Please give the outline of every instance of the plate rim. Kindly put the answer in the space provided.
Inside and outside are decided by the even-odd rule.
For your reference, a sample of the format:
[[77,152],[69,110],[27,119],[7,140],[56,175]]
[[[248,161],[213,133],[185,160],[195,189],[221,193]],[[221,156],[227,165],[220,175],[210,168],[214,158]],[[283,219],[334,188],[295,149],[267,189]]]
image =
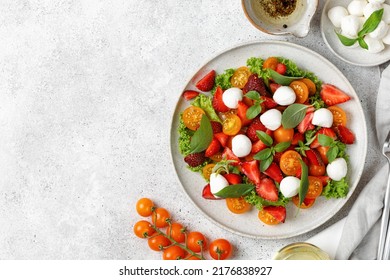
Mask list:
[[351,83],[339,69],[330,61],[322,55],[304,46],[286,41],[276,40],[252,40],[245,42],[239,43],[210,55],[198,68],[189,75],[189,77],[181,88],[180,94],[176,100],[173,111],[171,115],[169,144],[170,148],[170,156],[176,179],[187,197],[194,206],[211,222],[221,228],[238,235],[255,239],[268,240],[278,240],[296,237],[314,230],[326,223],[338,213],[339,213],[349,200],[356,189],[359,183],[364,170],[365,162],[367,157],[368,143],[368,139],[367,122],[362,105],[358,102],[357,102],[359,110],[363,118],[363,127],[362,127],[365,138],[365,142],[363,148],[363,164],[357,175],[359,179],[344,199],[339,208],[331,212],[328,218],[315,225],[316,226],[300,231],[295,234],[284,234],[277,236],[264,236],[251,234],[238,231],[232,228],[228,227],[214,219],[210,216],[199,206],[197,202],[193,200],[181,181],[178,174],[176,165],[173,156],[173,148],[177,149],[178,147],[172,144],[178,139],[173,139],[173,131],[178,129],[174,125],[174,118],[179,108],[179,102],[183,92],[197,73],[198,73],[210,62],[227,52],[232,51],[238,48],[264,43],[271,44],[284,45],[302,50],[310,53],[324,60],[332,66],[336,70],[338,75],[342,76],[346,80],[348,85],[353,89],[355,95],[359,97]]

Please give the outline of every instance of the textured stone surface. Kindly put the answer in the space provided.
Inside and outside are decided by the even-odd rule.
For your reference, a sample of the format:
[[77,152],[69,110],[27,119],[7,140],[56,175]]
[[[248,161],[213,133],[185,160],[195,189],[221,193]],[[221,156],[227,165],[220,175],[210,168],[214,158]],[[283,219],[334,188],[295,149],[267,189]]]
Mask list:
[[[375,170],[378,161],[382,161],[374,137],[375,98],[380,76],[379,67],[364,68],[348,65],[331,54],[321,37],[320,22],[321,1],[308,36],[304,38],[285,36],[274,37],[260,32],[246,20],[239,1],[177,1],[171,0],[151,1],[120,0],[83,1],[75,0],[51,1],[3,0],[0,6],[0,259],[160,259],[160,254],[149,249],[146,241],[133,237],[132,226],[139,218],[135,212],[135,202],[142,196],[152,197],[157,204],[170,210],[174,218],[193,230],[201,231],[211,238],[223,237],[231,240],[236,248],[235,259],[269,259],[278,248],[295,241],[303,241],[346,215],[356,196]],[[321,227],[307,234],[285,240],[256,240],[235,235],[214,225],[197,210],[183,192],[173,171],[169,150],[170,122],[175,104],[185,82],[206,60],[217,53],[234,45],[256,39],[289,41],[308,47],[329,59],[345,74],[357,91],[366,114],[369,131],[369,146],[365,172],[358,189],[350,201],[336,216]]]

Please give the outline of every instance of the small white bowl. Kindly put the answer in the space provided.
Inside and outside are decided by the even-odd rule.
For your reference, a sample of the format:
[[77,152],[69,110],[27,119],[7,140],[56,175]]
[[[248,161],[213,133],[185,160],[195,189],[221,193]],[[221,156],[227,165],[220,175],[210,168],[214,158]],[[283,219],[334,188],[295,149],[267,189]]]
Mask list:
[[249,21],[257,28],[263,32],[274,35],[280,35],[291,34],[297,37],[305,37],[308,33],[310,29],[310,22],[316,11],[318,4],[318,0],[297,0],[296,9],[289,15],[284,17],[274,18],[267,14],[259,3],[262,0],[242,0],[242,6],[245,14]]

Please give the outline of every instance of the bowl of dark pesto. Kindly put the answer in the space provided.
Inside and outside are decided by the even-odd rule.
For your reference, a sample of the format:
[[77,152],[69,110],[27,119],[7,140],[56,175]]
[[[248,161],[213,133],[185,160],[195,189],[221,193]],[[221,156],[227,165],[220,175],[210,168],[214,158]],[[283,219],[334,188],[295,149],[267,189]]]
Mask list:
[[242,6],[246,16],[253,26],[263,32],[274,35],[282,35],[291,34],[297,37],[305,37],[308,33],[310,29],[310,22],[316,11],[318,4],[318,0],[242,0]]

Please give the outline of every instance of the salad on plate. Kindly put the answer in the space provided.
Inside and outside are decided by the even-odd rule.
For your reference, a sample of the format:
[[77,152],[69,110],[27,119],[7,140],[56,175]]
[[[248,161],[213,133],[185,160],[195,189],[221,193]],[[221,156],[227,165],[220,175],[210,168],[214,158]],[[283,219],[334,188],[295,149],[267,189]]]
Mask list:
[[292,61],[283,57],[250,57],[242,67],[230,68],[221,73],[211,70],[194,84],[194,89],[186,89],[181,96],[188,102],[188,106],[181,112],[179,123],[179,150],[190,170],[199,173],[205,180],[205,184],[199,187],[199,195],[208,200],[225,200],[228,210],[236,214],[245,213],[254,207],[258,209],[258,218],[267,225],[276,225],[286,221],[286,204],[293,203],[299,209],[307,209],[315,206],[316,199],[321,196],[330,199],[338,199],[346,197],[348,193],[348,161],[347,146],[355,143],[355,135],[348,127],[347,113],[338,105],[349,101],[351,97],[336,86],[319,80],[314,73],[301,69]]

